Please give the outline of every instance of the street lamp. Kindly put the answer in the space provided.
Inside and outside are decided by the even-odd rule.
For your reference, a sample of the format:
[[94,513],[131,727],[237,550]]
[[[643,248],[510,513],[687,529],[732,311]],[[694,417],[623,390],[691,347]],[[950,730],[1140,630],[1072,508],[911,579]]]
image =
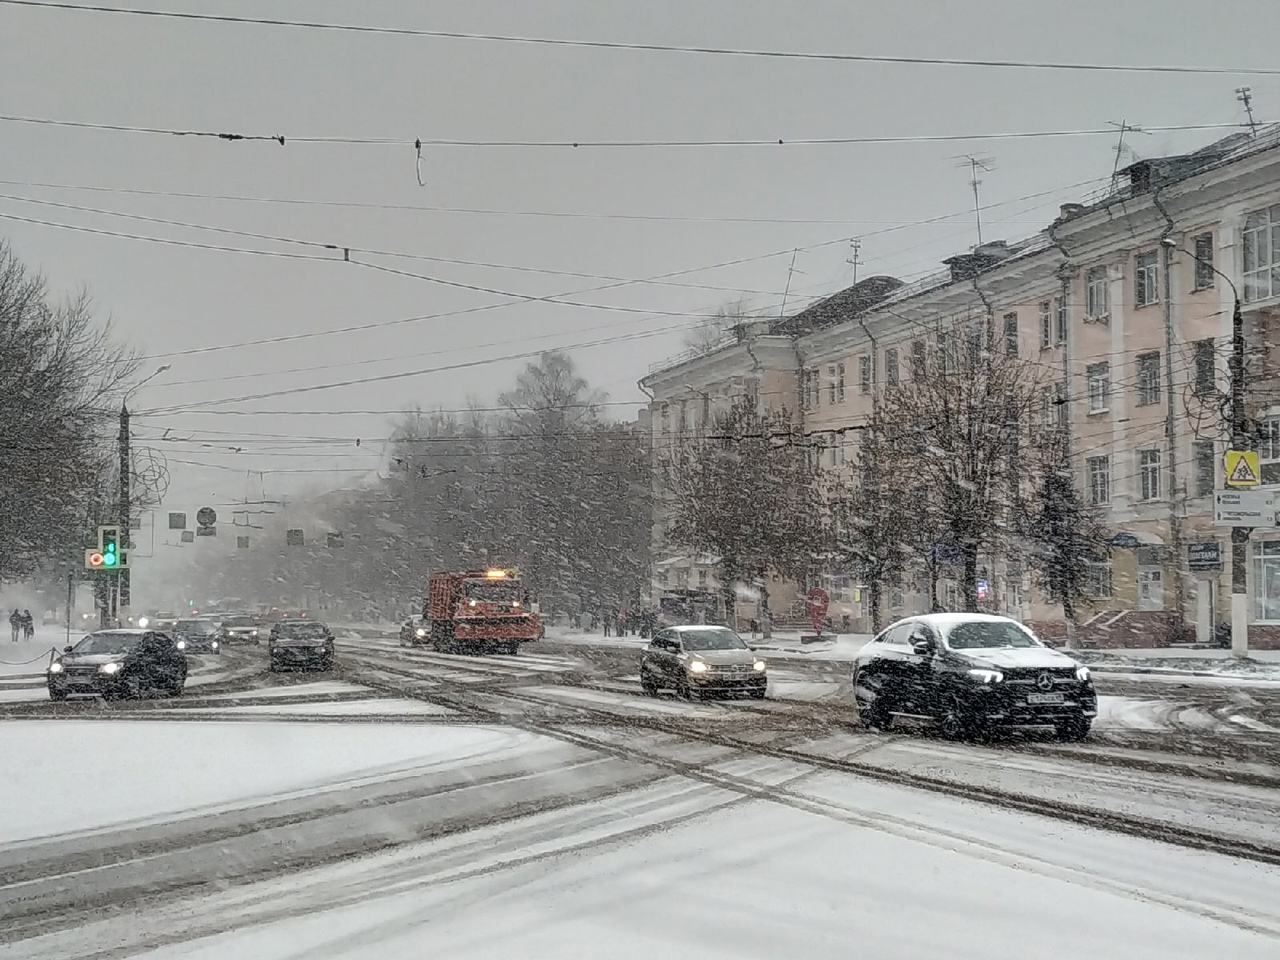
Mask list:
[[153,379],[163,373],[171,369],[171,365],[166,363],[160,366],[151,374],[135,385],[129,392],[127,398],[131,398],[136,391]]
[[[1250,433],[1245,406],[1245,342],[1241,300],[1238,289],[1232,278],[1217,267],[1213,262],[1180,247],[1172,237],[1167,237],[1161,242],[1167,247],[1186,254],[1218,275],[1229,285],[1233,294],[1232,335],[1232,351],[1229,360],[1231,408],[1231,445],[1233,450],[1248,450],[1254,447],[1254,438]],[[1231,531],[1231,568],[1232,590],[1231,621],[1232,651],[1234,656],[1244,658],[1248,655],[1247,547],[1252,528],[1233,527]]]

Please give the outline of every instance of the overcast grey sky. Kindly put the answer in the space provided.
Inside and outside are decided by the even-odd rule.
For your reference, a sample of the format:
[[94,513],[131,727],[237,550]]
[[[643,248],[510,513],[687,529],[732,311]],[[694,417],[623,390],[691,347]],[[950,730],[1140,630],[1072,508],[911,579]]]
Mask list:
[[[635,383],[651,363],[682,348],[677,326],[745,294],[756,307],[778,309],[796,247],[795,305],[849,284],[849,237],[862,238],[861,272],[916,278],[975,241],[967,175],[954,158],[966,152],[996,158],[982,185],[987,238],[1015,239],[1041,229],[1062,202],[1093,191],[1111,173],[1115,136],[835,145],[595,148],[424,146],[420,188],[412,139],[576,141],[911,137],[1095,129],[1123,119],[1146,127],[1239,123],[1235,87],[1250,84],[1260,119],[1280,117],[1278,77],[1092,72],[755,58],[578,48],[173,20],[0,5],[0,113],[42,119],[305,138],[389,138],[394,144],[238,142],[0,122],[0,215],[194,243],[326,258],[330,262],[184,247],[0,219],[0,233],[60,289],[85,284],[125,338],[172,369],[139,390],[133,405],[144,412],[193,403],[209,413],[147,413],[135,421],[140,438],[199,435],[195,442],[163,445],[174,473],[170,501],[177,509],[245,494],[244,470],[264,470],[267,494],[359,480],[389,430],[387,415],[350,413],[493,399],[524,361],[514,360],[237,403],[223,399],[420,370],[571,344],[584,372],[615,401],[641,402]],[[1072,0],[879,0],[648,0],[638,3],[574,0],[135,0],[140,8],[541,37],[858,54],[1271,69],[1280,22],[1277,0]],[[366,250],[503,265],[482,267],[353,252],[362,262],[532,297],[563,296],[599,308],[523,301],[382,272],[319,248],[128,219],[122,213]],[[1145,157],[1195,147],[1229,131],[1185,130],[1130,136]],[[179,351],[378,323],[373,330],[173,356]],[[639,280],[741,259],[741,264],[586,293],[617,278]],[[201,194],[271,201],[146,196],[129,191]],[[19,197],[111,211],[115,216],[26,202]],[[490,310],[404,323],[392,321],[493,306]],[[336,439],[333,444],[283,442],[270,435]]]

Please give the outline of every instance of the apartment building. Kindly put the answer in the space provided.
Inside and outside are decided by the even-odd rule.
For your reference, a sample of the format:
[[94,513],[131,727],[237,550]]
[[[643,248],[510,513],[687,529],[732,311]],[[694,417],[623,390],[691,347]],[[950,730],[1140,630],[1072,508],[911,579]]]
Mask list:
[[[938,273],[909,284],[876,277],[774,323],[743,329],[717,349],[661,364],[641,382],[654,395],[655,450],[680,442],[681,433],[715,404],[749,391],[792,411],[818,446],[825,469],[847,470],[853,444],[878,391],[919,373],[941,337],[980,337],[988,348],[1015,355],[1042,369],[1041,425],[1067,430],[1079,490],[1099,511],[1112,536],[1110,554],[1093,564],[1093,607],[1083,613],[1097,642],[1147,644],[1181,638],[1193,628],[1201,641],[1229,614],[1229,571],[1192,570],[1187,556],[1211,557],[1214,542],[1227,560],[1229,531],[1212,523],[1212,492],[1224,485],[1222,466],[1229,426],[1224,417],[1233,309],[1238,290],[1246,325],[1248,402],[1256,427],[1263,484],[1280,484],[1280,125],[1229,137],[1194,153],[1135,163],[1099,195],[1062,207],[1059,217],[1036,236],[1012,243],[990,243],[948,259]],[[1061,609],[1044,602],[1017,557],[982,557],[983,605],[1032,621],[1051,634],[1063,628]],[[1254,530],[1250,546],[1251,643],[1280,647],[1280,529]],[[860,585],[836,569],[827,574],[836,614],[866,627]],[[890,616],[925,610],[935,601],[917,579],[886,590]],[[944,570],[936,603],[957,607],[960,591]],[[655,523],[655,541],[663,536],[660,514]]]

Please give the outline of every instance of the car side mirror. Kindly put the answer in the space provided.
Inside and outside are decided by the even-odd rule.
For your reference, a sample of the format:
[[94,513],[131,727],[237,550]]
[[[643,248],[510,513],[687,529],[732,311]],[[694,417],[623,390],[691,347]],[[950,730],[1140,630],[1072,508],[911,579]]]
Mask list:
[[932,641],[928,639],[914,639],[912,647],[914,653],[921,656],[929,656],[933,654],[934,650],[934,645]]
[[74,650],[72,645],[66,645],[63,649],[63,653],[70,653]]

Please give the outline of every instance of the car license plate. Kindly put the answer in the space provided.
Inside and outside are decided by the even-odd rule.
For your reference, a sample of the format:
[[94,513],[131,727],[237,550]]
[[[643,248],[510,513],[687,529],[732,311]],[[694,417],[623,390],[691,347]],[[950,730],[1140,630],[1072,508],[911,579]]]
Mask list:
[[1064,702],[1064,695],[1061,693],[1037,693],[1027,695],[1027,700],[1028,704],[1060,704]]

